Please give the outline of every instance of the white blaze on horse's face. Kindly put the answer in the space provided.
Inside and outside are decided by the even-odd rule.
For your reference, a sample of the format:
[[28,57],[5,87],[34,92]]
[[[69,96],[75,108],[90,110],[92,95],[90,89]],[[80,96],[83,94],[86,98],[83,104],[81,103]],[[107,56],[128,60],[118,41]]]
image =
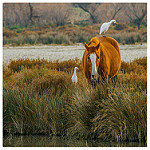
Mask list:
[[96,78],[98,75],[96,64],[96,54],[95,53],[91,53],[89,57],[90,57],[91,62],[92,66],[91,75],[92,78]]

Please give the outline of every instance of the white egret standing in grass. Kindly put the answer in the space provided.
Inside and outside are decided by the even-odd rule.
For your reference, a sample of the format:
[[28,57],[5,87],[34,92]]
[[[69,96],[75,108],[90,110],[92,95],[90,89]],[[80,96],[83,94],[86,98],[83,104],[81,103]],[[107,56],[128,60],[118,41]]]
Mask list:
[[77,75],[76,74],[76,70],[79,70],[78,67],[75,67],[74,70],[74,72],[71,78],[72,82],[77,83],[78,81]]
[[114,23],[119,24],[115,21],[117,20],[110,20],[112,21],[108,22],[102,24],[100,29],[100,33],[98,34],[102,34],[104,31],[104,33],[108,30],[110,25],[112,24],[110,23]]

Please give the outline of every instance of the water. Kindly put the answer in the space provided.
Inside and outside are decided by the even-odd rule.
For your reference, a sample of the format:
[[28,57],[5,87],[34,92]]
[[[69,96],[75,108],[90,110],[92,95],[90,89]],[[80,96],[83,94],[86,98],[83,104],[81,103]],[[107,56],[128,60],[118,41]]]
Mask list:
[[147,146],[143,143],[133,142],[124,143],[116,142],[104,142],[97,140],[82,140],[68,139],[63,137],[53,136],[33,136],[29,135],[31,136],[9,136],[4,138],[3,142],[3,146],[6,147],[41,147],[144,147]]
[[[27,58],[32,59],[43,59],[43,58],[47,60],[53,61],[57,60],[61,61],[78,58],[79,59],[81,60],[85,49],[83,45],[84,44],[76,44],[78,45],[66,46],[51,46],[47,45],[35,46],[30,46],[12,47],[4,47],[3,50],[3,60],[5,63],[9,63],[11,59],[12,60],[23,59]],[[142,57],[147,56],[147,44],[145,43],[141,45],[140,44],[134,45],[120,45],[121,57],[122,61],[130,62],[137,58],[141,58]]]

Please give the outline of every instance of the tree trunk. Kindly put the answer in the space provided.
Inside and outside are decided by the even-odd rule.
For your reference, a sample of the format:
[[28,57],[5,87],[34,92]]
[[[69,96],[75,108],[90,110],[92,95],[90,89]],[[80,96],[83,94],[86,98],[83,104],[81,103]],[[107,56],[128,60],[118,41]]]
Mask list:
[[138,30],[140,30],[140,23],[138,23]]
[[29,18],[29,22],[33,23],[31,22],[33,22],[32,17],[33,19],[33,7],[29,2],[30,11]]

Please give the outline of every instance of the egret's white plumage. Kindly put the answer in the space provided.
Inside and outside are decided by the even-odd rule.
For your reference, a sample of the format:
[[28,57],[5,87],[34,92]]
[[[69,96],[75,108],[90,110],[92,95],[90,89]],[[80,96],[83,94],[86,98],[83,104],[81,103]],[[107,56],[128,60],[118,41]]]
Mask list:
[[77,75],[76,74],[76,70],[78,70],[78,67],[75,67],[74,70],[74,72],[71,78],[72,82],[77,83],[78,81]]
[[100,33],[98,34],[102,34],[104,31],[104,33],[108,30],[110,25],[112,24],[110,23],[116,23],[117,24],[116,20],[110,20],[112,21],[108,22],[102,24],[100,29]]

